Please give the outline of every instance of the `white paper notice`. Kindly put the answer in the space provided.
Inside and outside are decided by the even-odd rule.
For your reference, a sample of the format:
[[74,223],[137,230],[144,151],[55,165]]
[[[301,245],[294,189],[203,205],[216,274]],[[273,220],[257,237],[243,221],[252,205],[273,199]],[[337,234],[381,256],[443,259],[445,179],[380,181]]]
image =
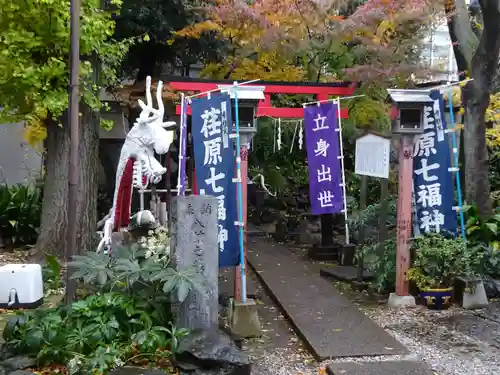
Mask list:
[[360,138],[356,141],[355,164],[355,173],[359,175],[363,175],[380,178],[389,178],[390,160],[390,154],[391,142],[389,139],[371,134],[369,134]]

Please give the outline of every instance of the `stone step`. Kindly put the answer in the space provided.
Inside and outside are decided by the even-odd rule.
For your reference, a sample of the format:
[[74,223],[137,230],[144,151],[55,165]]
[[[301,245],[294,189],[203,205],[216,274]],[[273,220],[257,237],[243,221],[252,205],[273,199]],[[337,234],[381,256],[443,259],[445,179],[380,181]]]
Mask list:
[[[353,266],[335,266],[337,267],[325,268],[320,269],[320,276],[332,278],[337,280],[350,282],[351,281],[357,280],[357,267]],[[363,273],[363,281],[369,281],[373,279],[373,275],[370,271],[366,270]]]
[[335,363],[327,366],[327,374],[332,375],[437,375],[430,367],[423,363],[414,361],[384,361],[382,362],[359,362],[355,363],[353,362]]
[[316,261],[329,262],[337,262],[339,259],[339,254],[337,253],[317,253],[313,254],[309,254],[309,258],[312,260]]

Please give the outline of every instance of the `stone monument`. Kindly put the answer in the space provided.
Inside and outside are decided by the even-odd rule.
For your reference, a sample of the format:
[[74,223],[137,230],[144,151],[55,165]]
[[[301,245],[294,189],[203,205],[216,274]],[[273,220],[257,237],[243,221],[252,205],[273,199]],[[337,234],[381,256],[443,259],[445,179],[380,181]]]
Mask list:
[[174,308],[177,325],[184,328],[193,329],[208,329],[218,326],[218,268],[219,264],[218,253],[218,237],[217,214],[218,201],[216,197],[208,196],[179,196],[172,200],[170,210],[171,217],[170,222],[171,248],[174,265],[178,270],[195,267],[201,277],[201,287],[190,291],[188,296],[184,302]]

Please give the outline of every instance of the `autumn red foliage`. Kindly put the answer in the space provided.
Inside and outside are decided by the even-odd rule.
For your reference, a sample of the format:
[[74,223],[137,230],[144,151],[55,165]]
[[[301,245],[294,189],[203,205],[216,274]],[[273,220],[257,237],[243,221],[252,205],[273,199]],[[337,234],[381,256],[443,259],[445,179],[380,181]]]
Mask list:
[[369,0],[345,16],[342,11],[348,6],[349,0],[257,0],[250,3],[243,0],[215,0],[204,7],[206,21],[198,23],[178,32],[176,37],[191,37],[195,38],[208,31],[215,32],[218,38],[226,41],[228,50],[225,64],[237,65],[243,60],[251,58],[255,59],[272,53],[280,55],[281,62],[293,66],[298,59],[306,70],[312,65],[315,71],[322,68],[332,53],[340,53],[336,45],[349,46],[349,51],[359,57],[355,63],[344,71],[350,78],[361,79],[379,79],[418,72],[422,70],[416,64],[421,37],[429,24],[439,4],[429,0]]

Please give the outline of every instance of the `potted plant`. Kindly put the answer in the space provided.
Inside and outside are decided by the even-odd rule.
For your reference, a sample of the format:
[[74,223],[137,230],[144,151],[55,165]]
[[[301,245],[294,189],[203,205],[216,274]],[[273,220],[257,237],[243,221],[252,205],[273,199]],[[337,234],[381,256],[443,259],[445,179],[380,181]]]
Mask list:
[[458,276],[469,275],[472,271],[471,257],[469,256],[466,244],[461,238],[446,237],[440,234],[433,233],[412,239],[411,243],[411,247],[413,258],[412,265],[407,274],[408,280],[415,282],[416,286],[418,287],[420,296],[423,302],[428,308],[440,310],[450,307],[452,300],[454,280]]

